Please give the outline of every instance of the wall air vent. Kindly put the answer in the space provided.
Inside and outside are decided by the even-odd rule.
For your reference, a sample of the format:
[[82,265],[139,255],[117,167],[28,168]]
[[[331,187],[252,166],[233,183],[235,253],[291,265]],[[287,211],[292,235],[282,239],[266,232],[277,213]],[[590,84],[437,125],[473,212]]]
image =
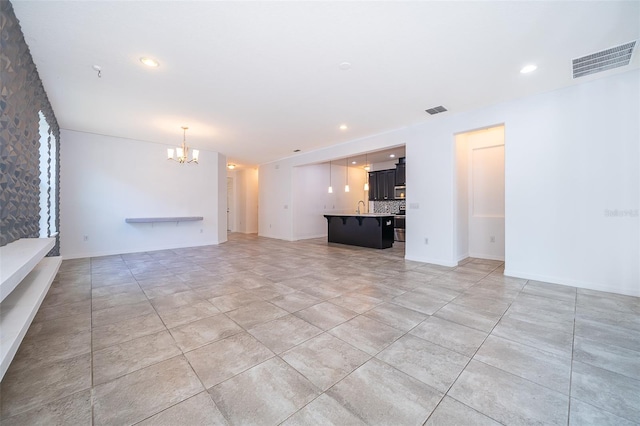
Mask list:
[[448,110],[444,107],[442,106],[438,106],[426,110],[426,112],[432,115],[433,115],[447,111]]
[[633,41],[628,43],[575,59],[573,59],[573,79],[596,73],[624,66],[629,64],[637,41]]

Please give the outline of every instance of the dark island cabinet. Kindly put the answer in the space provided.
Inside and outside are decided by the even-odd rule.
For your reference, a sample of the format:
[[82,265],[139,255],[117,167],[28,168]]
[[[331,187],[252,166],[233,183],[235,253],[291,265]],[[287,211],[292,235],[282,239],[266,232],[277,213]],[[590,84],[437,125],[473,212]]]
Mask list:
[[344,244],[381,249],[389,248],[393,246],[394,238],[394,215],[370,214],[356,215],[348,214],[346,215],[323,215],[327,219],[328,227],[328,242]]

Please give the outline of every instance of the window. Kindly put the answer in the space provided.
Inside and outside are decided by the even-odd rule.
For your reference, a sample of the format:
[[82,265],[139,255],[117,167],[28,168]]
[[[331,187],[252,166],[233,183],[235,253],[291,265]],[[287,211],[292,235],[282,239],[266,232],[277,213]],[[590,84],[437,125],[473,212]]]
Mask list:
[[40,211],[39,234],[41,238],[51,237],[57,235],[56,220],[57,214],[56,191],[57,147],[57,141],[52,133],[44,115],[41,110],[39,113],[40,155],[39,165],[40,167],[40,186],[39,203]]

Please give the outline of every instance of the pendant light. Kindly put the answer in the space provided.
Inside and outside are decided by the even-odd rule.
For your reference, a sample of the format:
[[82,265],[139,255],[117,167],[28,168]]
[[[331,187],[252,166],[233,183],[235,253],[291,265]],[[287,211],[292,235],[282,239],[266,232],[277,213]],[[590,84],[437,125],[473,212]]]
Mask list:
[[348,174],[349,166],[348,159],[347,157],[346,164],[346,182],[344,190],[346,193],[350,192],[350,190],[348,182]]
[[365,167],[364,165],[365,176],[364,191],[369,191],[369,183],[368,164],[368,157],[366,153],[365,155]]
[[329,163],[329,178],[330,176],[329,182],[328,193],[333,193],[331,178],[331,160]]

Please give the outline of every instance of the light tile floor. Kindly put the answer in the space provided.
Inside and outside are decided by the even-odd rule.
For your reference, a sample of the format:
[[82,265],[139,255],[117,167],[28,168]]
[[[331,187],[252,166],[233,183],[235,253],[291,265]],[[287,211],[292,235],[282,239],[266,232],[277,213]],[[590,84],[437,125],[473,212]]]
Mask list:
[[455,269],[404,260],[402,243],[386,251],[327,244],[323,239],[288,242],[232,233],[228,242],[221,245],[65,261],[0,387],[1,424],[190,425],[210,424],[309,425],[410,425],[497,424],[628,425],[640,423],[640,299],[506,277],[501,262],[471,259]]

